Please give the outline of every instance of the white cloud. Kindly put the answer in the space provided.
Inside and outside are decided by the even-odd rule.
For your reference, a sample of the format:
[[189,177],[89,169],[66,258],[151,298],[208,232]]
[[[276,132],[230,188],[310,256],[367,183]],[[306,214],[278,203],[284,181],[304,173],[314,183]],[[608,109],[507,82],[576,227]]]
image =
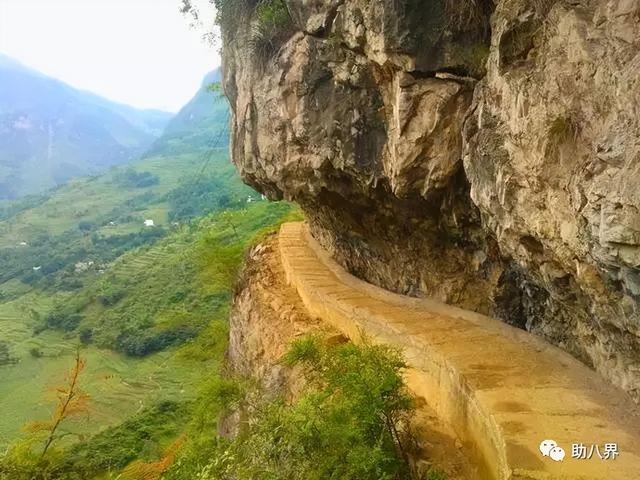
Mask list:
[[179,13],[180,0],[0,0],[0,51],[44,73],[60,79],[74,86],[95,92],[108,98],[142,108],[156,108],[175,111],[187,102],[197,89],[204,75],[218,66],[220,61],[217,49],[202,41],[202,32],[189,28],[189,20]]

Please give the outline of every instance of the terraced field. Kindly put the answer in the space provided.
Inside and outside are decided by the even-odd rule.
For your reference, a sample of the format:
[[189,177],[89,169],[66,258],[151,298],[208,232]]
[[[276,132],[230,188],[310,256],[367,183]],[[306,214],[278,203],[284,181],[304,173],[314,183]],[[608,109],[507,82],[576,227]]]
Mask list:
[[[43,292],[13,280],[0,286],[0,290],[8,299],[0,304],[0,339],[8,344],[13,362],[7,365],[0,365],[0,404],[4,408],[0,419],[0,449],[19,436],[22,428],[29,421],[47,418],[54,403],[53,387],[63,383],[66,373],[72,366],[76,349],[81,347],[81,354],[88,364],[81,380],[83,387],[91,396],[89,416],[73,426],[73,432],[79,435],[91,434],[117,423],[147,406],[169,397],[174,400],[192,395],[192,382],[202,374],[202,366],[190,363],[171,349],[142,358],[127,357],[111,350],[80,345],[77,335],[48,330],[34,335],[34,328],[42,324],[42,320],[55,306],[71,299],[73,293]],[[120,277],[129,278],[141,275],[153,266],[182,251],[188,246],[184,241],[169,242],[147,249],[140,249],[126,254],[107,269]],[[73,434],[68,441],[77,439]]]
[[186,181],[202,176],[202,169],[206,166],[206,173],[215,172],[216,176],[226,183],[230,194],[244,195],[251,191],[234,176],[234,171],[225,150],[214,150],[209,153],[210,161],[206,162],[202,154],[185,154],[171,157],[157,156],[146,158],[136,163],[133,168],[140,172],[149,172],[157,177],[158,183],[150,186],[138,188],[118,183],[117,178],[124,168],[115,169],[101,176],[75,179],[44,197],[42,201],[4,221],[0,221],[0,248],[13,247],[22,242],[29,242],[43,231],[56,236],[76,227],[80,221],[109,221],[108,215],[116,209],[144,195],[149,195],[149,201],[133,209],[136,218],[128,222],[120,222],[115,226],[107,226],[100,229],[101,233],[108,235],[131,233],[140,229],[144,218],[153,219],[156,225],[168,225],[166,194]]
[[188,243],[181,241],[167,245],[163,245],[149,249],[145,252],[139,253],[135,255],[126,255],[113,264],[111,271],[117,275],[128,276],[141,271],[145,271],[165,260],[167,256],[187,248]]
[[[9,343],[11,354],[16,363],[0,367],[0,403],[3,407],[3,413],[0,417],[0,449],[19,435],[22,427],[29,421],[46,418],[53,404],[52,387],[62,383],[66,372],[72,366],[75,350],[78,346],[77,336],[66,336],[61,332],[46,331],[34,336],[33,329],[38,318],[32,311],[45,314],[55,302],[63,299],[30,293],[16,300],[0,304],[0,339]],[[196,365],[188,365],[183,358],[177,359],[174,351],[166,351],[140,359],[126,357],[109,350],[90,347],[82,347],[82,356],[87,360],[87,368],[83,376],[83,386],[92,397],[89,417],[75,426],[73,432],[80,434],[93,433],[107,426],[118,422],[149,404],[164,398],[178,398],[192,394],[189,381],[201,373]],[[155,257],[151,254],[148,261]]]
[[[183,326],[199,329],[207,324],[225,320],[220,298],[228,298],[233,283],[227,276],[234,271],[228,266],[240,262],[245,244],[258,233],[275,224],[292,210],[289,205],[255,201],[247,210],[220,213],[203,220],[200,225],[176,229],[157,243],[129,251],[104,268],[104,273],[92,272],[84,274],[85,287],[71,291],[34,288],[14,279],[0,286],[4,298],[0,302],[0,339],[8,343],[14,363],[0,366],[0,403],[4,411],[0,418],[0,448],[19,437],[21,428],[29,421],[47,418],[53,405],[52,387],[60,385],[73,364],[75,353],[80,344],[78,331],[45,330],[35,334],[33,330],[44,325],[46,315],[62,306],[76,305],[83,317],[80,328],[93,328],[102,333],[110,329],[116,333],[130,327],[141,314],[146,327],[140,334]],[[212,355],[211,338],[206,338],[207,346],[191,357],[187,352],[201,341],[200,336],[177,347],[166,348],[157,353],[140,357],[122,355],[111,349],[98,349],[99,338],[92,344],[79,346],[88,366],[81,379],[83,387],[91,396],[89,416],[73,425],[70,442],[121,422],[135,413],[164,399],[178,400],[192,398],[205,373],[211,374],[212,366],[207,355]],[[107,287],[126,294],[113,304],[104,304],[98,299]],[[167,300],[175,295],[179,300]]]
[[[185,367],[184,360],[177,361],[172,352],[165,352],[140,359],[127,358],[111,351],[89,347],[81,351],[87,362],[87,369],[83,376],[83,384],[86,391],[91,395],[90,412],[86,419],[74,426],[73,431],[78,434],[94,433],[125,418],[157,400],[165,398],[175,398],[191,394],[189,380],[195,372]],[[30,421],[47,418],[53,403],[51,388],[63,382],[65,373],[72,365],[75,345],[56,334],[47,333],[46,337],[51,350],[58,350],[55,354],[48,353],[43,358],[36,358],[29,355],[21,356],[17,365],[1,367],[2,383],[0,390],[0,402],[3,406],[3,414],[0,418],[0,446],[17,437],[24,424]]]

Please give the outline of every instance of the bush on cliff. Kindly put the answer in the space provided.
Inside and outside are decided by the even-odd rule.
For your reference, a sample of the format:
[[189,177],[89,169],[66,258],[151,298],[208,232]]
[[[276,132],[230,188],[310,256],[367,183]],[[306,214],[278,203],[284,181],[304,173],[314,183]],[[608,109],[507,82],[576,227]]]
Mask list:
[[302,367],[308,386],[296,402],[256,400],[255,394],[247,395],[248,419],[240,425],[240,431],[236,439],[225,445],[218,440],[215,453],[211,451],[209,464],[203,468],[198,478],[209,480],[237,480],[284,479],[316,480],[333,478],[345,480],[384,480],[416,478],[412,475],[408,454],[410,439],[407,428],[413,405],[400,374],[405,365],[397,351],[381,346],[344,344],[329,346],[315,338],[306,338],[295,343],[284,359],[285,365]]
[[[249,33],[248,44],[250,48],[251,58],[260,62],[271,58],[295,31],[295,24],[285,0],[212,0],[217,12],[216,23],[220,28],[225,41],[230,42],[242,32]],[[192,4],[191,0],[183,0],[182,12],[193,16],[195,20],[199,21],[199,12],[196,6]]]
[[291,37],[295,30],[294,23],[287,6],[284,0],[259,0],[256,5],[250,25],[249,45],[253,58],[259,61],[264,61],[273,57],[284,43]]

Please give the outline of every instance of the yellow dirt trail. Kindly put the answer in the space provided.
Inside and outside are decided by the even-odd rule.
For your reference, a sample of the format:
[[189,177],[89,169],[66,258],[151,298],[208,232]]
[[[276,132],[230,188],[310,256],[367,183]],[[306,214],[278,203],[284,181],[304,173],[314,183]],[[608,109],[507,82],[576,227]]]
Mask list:
[[[332,325],[357,342],[364,335],[373,341],[394,346],[402,350],[408,365],[407,384],[414,394],[423,398],[442,420],[450,426],[489,479],[589,479],[640,480],[640,409],[626,394],[609,384],[597,374],[564,352],[534,336],[496,320],[434,301],[397,295],[357,279],[342,268],[312,239],[303,223],[290,223],[282,225],[279,237],[280,254],[288,282],[295,287],[309,313]],[[602,460],[594,448],[591,459],[572,458],[572,444],[584,444],[589,454],[592,445],[598,445],[600,454],[604,454],[604,443],[617,444],[619,453],[615,459]],[[547,439],[555,441],[567,453],[563,461],[555,461],[539,452],[540,443]]]

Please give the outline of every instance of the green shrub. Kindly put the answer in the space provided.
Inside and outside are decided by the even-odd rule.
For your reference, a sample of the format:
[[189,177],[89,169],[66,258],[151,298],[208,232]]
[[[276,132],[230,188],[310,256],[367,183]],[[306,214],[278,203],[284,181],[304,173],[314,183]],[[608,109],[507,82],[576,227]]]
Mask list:
[[101,293],[98,297],[98,299],[103,306],[108,307],[113,306],[126,296],[126,291],[122,287],[115,285],[107,284]]
[[83,220],[78,223],[78,229],[83,232],[88,232],[94,230],[96,227],[95,223],[85,220]]
[[16,363],[18,361],[11,354],[10,348],[8,342],[0,339],[0,366]]
[[119,172],[114,176],[115,183],[121,186],[131,188],[144,188],[159,184],[159,177],[147,171],[139,172],[130,167],[125,170]]
[[[270,58],[295,31],[295,26],[285,1],[281,0],[214,0],[217,12],[216,22],[220,27],[225,42],[231,42],[245,26],[249,26],[249,43],[251,56],[259,61],[264,61]],[[197,17],[197,12],[188,0],[183,0],[185,11],[193,13]]]
[[80,341],[83,345],[87,345],[91,343],[92,342],[92,338],[93,332],[88,328],[84,328],[82,329],[81,329],[78,336]]
[[249,44],[252,52],[256,58],[263,61],[271,58],[294,32],[294,24],[286,4],[283,0],[260,0],[257,5],[255,11],[255,18],[251,25],[251,34],[249,40]]
[[257,21],[261,24],[271,26],[275,28],[282,28],[291,24],[291,18],[286,3],[282,0],[260,0],[256,7],[256,13]]
[[175,345],[179,345],[196,336],[198,332],[196,328],[185,325],[158,332],[145,328],[127,330],[119,335],[113,347],[118,351],[130,356],[141,357],[160,351]]
[[317,480],[333,478],[345,480],[385,480],[413,478],[408,458],[409,435],[406,427],[412,411],[412,401],[405,388],[401,375],[404,364],[397,351],[381,346],[347,344],[329,347],[317,339],[307,338],[295,343],[283,361],[290,366],[302,366],[309,384],[302,397],[294,403],[277,400],[256,405],[255,396],[251,396],[251,418],[244,424],[238,437],[228,445],[219,444],[213,460],[202,470],[202,478],[210,480],[232,479],[236,480],[285,479]]
[[42,351],[38,348],[36,347],[32,347],[29,351],[30,355],[34,358],[42,358],[44,355]]
[[69,312],[61,308],[53,311],[45,317],[45,324],[50,328],[63,330],[69,332],[75,330],[81,322],[83,318],[83,315],[73,312]]

